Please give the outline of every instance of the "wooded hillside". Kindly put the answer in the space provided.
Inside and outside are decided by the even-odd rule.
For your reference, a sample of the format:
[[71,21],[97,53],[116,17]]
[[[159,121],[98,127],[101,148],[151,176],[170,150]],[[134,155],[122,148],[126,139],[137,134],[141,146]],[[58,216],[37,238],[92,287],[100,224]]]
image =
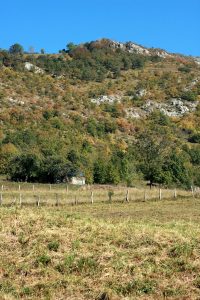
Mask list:
[[109,183],[114,184],[121,183],[131,185],[137,180],[148,180],[152,183],[159,183],[169,186],[175,185],[186,187],[193,185],[200,186],[200,108],[199,104],[200,96],[200,67],[193,58],[180,55],[169,54],[159,49],[138,50],[129,45],[123,46],[117,46],[107,39],[80,45],[70,44],[58,54],[44,54],[24,53],[22,47],[11,47],[9,51],[0,50],[0,172],[14,180],[48,182],[57,182],[65,180],[69,175],[82,171],[85,175],[88,183]]

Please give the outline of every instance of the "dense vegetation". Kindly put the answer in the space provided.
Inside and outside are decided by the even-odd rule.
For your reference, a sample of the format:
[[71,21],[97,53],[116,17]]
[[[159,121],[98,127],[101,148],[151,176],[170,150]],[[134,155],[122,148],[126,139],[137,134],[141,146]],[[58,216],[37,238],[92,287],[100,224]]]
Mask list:
[[[172,56],[165,58],[154,55],[149,56],[111,48],[108,40],[96,41],[77,46],[71,43],[58,54],[32,54],[24,53],[22,46],[18,44],[12,45],[8,51],[0,50],[0,172],[13,180],[48,182],[58,182],[66,180],[73,174],[84,173],[88,183],[121,183],[132,185],[135,180],[142,179],[148,180],[152,183],[189,187],[193,184],[200,185],[200,112],[199,107],[193,112],[182,117],[170,118],[157,110],[139,119],[128,116],[127,109],[141,107],[148,99],[162,103],[171,98],[179,98],[183,101],[194,102],[199,101],[200,89],[200,83],[190,84],[199,77],[200,69],[191,58],[180,56]],[[103,95],[116,95],[120,97],[120,101],[104,102],[97,104],[90,100],[95,99]],[[24,68],[27,61],[33,65],[31,71]],[[39,71],[33,67],[38,66]]]

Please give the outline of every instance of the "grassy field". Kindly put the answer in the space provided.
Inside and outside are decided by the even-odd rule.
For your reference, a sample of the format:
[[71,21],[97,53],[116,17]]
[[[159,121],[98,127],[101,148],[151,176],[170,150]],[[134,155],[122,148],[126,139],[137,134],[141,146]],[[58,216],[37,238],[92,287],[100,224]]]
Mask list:
[[[111,192],[112,196],[111,198],[112,202],[121,202],[125,201],[128,192],[128,199],[130,202],[135,201],[166,199],[172,199],[176,195],[178,198],[183,197],[193,197],[192,191],[188,191],[179,189],[164,189],[160,190],[159,187],[154,187],[150,190],[147,186],[139,187],[140,188],[132,187],[128,188],[123,186],[89,185],[80,187],[63,184],[56,184],[52,185],[44,184],[17,183],[5,181],[0,181],[0,203],[4,205],[37,205],[39,200],[39,206],[65,205],[89,203],[94,202],[94,203],[109,202],[109,198],[108,193]],[[199,191],[194,193],[194,196],[200,197]]]
[[121,203],[102,203],[71,205],[54,207],[56,206],[0,206],[0,299],[96,299],[100,300],[135,299],[200,299],[200,200],[196,198],[180,198],[171,200]]

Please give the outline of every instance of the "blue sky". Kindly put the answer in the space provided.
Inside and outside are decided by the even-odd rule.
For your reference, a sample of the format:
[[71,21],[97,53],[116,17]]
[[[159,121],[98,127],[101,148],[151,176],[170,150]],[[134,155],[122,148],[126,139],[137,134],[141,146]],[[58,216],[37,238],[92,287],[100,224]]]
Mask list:
[[38,52],[42,47],[48,52],[56,53],[60,49],[64,48],[68,42],[72,42],[77,43],[94,40],[104,37],[120,41],[133,41],[148,47],[160,47],[172,52],[176,52],[191,55],[200,55],[200,0],[115,0],[34,0],[30,1],[20,0],[10,0],[8,1],[1,1],[1,11],[0,26],[1,30],[0,43],[0,48],[8,49],[10,45],[17,42],[23,45],[26,51],[32,45]]

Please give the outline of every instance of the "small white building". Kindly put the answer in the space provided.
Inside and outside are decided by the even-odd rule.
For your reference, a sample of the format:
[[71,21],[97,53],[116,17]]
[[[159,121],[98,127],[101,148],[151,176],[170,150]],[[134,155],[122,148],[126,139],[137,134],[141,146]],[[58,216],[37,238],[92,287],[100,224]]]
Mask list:
[[83,176],[78,177],[74,176],[70,178],[70,183],[73,185],[81,185],[79,186],[85,185],[85,177]]

